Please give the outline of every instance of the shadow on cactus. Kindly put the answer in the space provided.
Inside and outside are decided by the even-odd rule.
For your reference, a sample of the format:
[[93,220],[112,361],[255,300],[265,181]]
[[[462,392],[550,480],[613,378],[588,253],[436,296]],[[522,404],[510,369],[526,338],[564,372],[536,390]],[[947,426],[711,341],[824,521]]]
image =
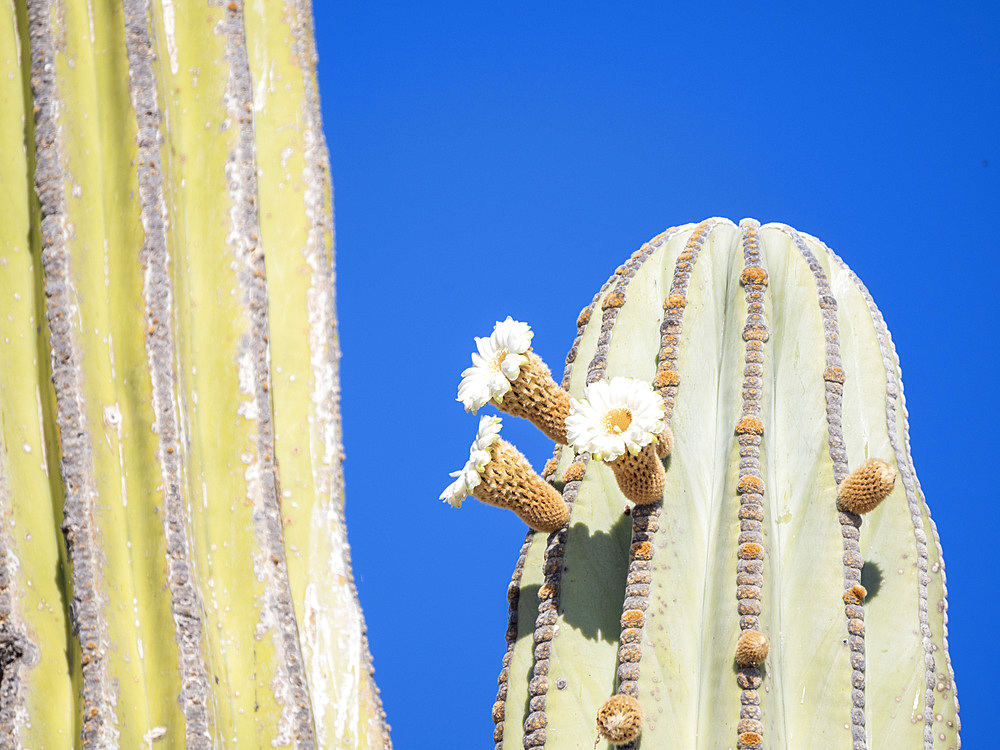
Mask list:
[[824,244],[785,225],[715,219],[668,230],[633,253],[582,310],[560,385],[531,348],[532,330],[509,317],[481,340],[459,387],[459,400],[471,412],[488,405],[535,423],[558,446],[540,476],[500,434],[500,418],[484,416],[468,462],[441,497],[458,507],[466,494],[511,509],[530,525],[510,586],[507,643],[494,711],[496,748],[678,747],[699,748],[959,748],[958,705],[947,650],[946,586],[940,545],[910,459],[899,366],[886,325],[862,282]]

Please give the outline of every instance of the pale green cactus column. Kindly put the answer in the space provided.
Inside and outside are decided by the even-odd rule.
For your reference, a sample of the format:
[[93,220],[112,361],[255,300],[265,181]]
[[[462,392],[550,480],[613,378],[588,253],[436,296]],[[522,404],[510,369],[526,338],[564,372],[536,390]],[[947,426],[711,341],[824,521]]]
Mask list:
[[[944,566],[938,538],[910,459],[899,365],[883,319],[861,281],[821,242],[784,225],[711,219],[669,230],[645,244],[608,280],[581,314],[562,385],[571,396],[566,439],[542,473],[569,506],[569,524],[550,534],[529,530],[511,583],[507,644],[494,711],[496,748],[560,749],[620,746],[635,748],[798,748],[958,750],[958,707],[947,647],[947,611]],[[665,475],[645,471],[635,457],[630,478],[578,443],[585,410],[576,400],[598,397],[592,383],[632,377],[662,400],[662,419],[647,437],[662,459]],[[484,375],[502,371],[512,350],[528,362],[525,334],[518,349],[498,339],[486,353],[497,358],[466,371],[462,388],[468,408],[490,405],[515,415],[525,387],[511,371],[510,391]],[[613,406],[593,430],[607,441],[639,419],[633,407]],[[660,500],[634,505],[622,492],[655,482]],[[460,480],[441,496],[451,501],[476,482],[474,455]],[[498,456],[479,453],[481,465]]]
[[387,748],[390,744],[352,578],[343,517],[337,339],[333,289],[333,226],[328,160],[319,115],[310,2],[37,1],[0,4],[0,314],[2,447],[0,466],[0,747],[292,747]]

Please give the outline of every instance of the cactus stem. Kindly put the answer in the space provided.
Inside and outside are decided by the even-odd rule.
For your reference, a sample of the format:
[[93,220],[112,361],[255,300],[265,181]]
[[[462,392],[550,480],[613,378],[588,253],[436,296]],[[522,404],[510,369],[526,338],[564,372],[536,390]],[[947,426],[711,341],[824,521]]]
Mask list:
[[501,410],[512,415],[528,419],[550,439],[559,444],[566,444],[566,419],[570,410],[569,394],[553,381],[549,367],[534,352],[529,350],[524,354],[528,361],[521,366],[519,375],[510,384],[510,391],[505,394],[497,405]]
[[[653,539],[658,528],[662,504],[657,502],[662,496],[665,477],[661,460],[673,450],[673,434],[669,425],[679,380],[675,377],[660,377],[661,373],[676,373],[676,351],[685,305],[687,284],[692,266],[692,262],[678,261],[675,267],[670,294],[663,303],[664,317],[661,327],[661,344],[658,354],[658,375],[653,387],[663,402],[663,428],[655,443],[644,447],[636,459],[645,456],[646,465],[655,464],[655,476],[646,480],[646,495],[657,494],[647,505],[642,503],[630,493],[629,475],[636,473],[637,466],[625,473],[625,465],[615,466],[620,462],[634,458],[627,453],[610,464],[623,494],[638,503],[632,511],[632,540],[629,553],[629,565],[619,641],[618,694],[606,703],[598,715],[598,725],[603,737],[617,745],[633,746],[641,728],[641,711],[637,700],[640,671],[642,633],[645,625],[652,574]],[[623,719],[628,718],[629,732],[617,733],[601,721],[620,716],[615,726],[620,726]],[[697,256],[703,240],[699,238],[688,243],[688,260],[693,261]]]
[[[710,220],[682,229],[667,246],[654,240],[651,259],[641,247],[616,272],[578,319],[577,338],[567,358],[567,368],[586,355],[588,369],[562,381],[571,393],[616,375],[652,376],[665,424],[679,432],[675,458],[666,464],[663,502],[623,507],[604,469],[588,472],[589,460],[611,451],[584,447],[576,458],[558,448],[543,474],[550,483],[560,476],[572,505],[570,525],[544,540],[534,535],[507,600],[520,602],[520,627],[507,632],[517,643],[508,651],[493,712],[497,750],[523,742],[525,749],[590,745],[595,717],[610,694],[642,701],[644,737],[624,744],[681,742],[755,750],[812,731],[858,750],[899,737],[928,750],[956,728],[951,705],[927,719],[929,707],[951,697],[946,654],[942,655],[943,585],[940,562],[926,538],[931,530],[908,455],[897,363],[875,308],[836,257],[822,253],[816,240],[755,222]],[[896,467],[911,506],[916,553],[908,541],[909,517],[895,502],[873,512],[877,545],[860,539],[860,516],[834,508],[838,488],[871,451]],[[628,560],[617,642],[590,603],[619,596],[622,555]],[[891,709],[906,684],[919,687],[913,720]],[[624,431],[636,418],[632,409],[601,412],[609,431]],[[890,639],[894,649],[872,648],[866,677],[866,638]],[[777,639],[798,621],[814,624],[802,637]],[[663,308],[657,357],[650,356],[656,341],[653,303]],[[901,610],[918,615],[920,626],[900,628]],[[874,591],[880,567],[901,568]],[[528,580],[536,586],[530,603],[519,596]],[[862,552],[872,557],[861,585]],[[765,635],[775,637],[774,652],[764,652]],[[521,686],[506,679],[529,673]],[[653,447],[665,448],[665,429]],[[840,636],[833,616],[844,618]],[[730,571],[735,557],[735,593]]]
[[[551,534],[543,556],[544,587],[550,595],[539,599],[538,609],[533,638],[535,643],[533,676],[529,683],[529,701],[528,712],[524,720],[524,748],[539,748],[545,745],[547,718],[545,712],[548,683],[549,662],[552,642],[556,634],[556,623],[558,615],[558,599],[562,574],[567,530],[567,524]],[[567,483],[564,488],[562,498],[570,516],[582,478]],[[589,460],[589,454],[584,454],[577,458],[585,467]]]

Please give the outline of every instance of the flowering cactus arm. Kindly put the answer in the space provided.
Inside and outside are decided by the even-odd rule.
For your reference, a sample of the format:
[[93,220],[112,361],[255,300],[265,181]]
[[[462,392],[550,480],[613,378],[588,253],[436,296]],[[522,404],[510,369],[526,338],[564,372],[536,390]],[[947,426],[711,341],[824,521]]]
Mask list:
[[390,747],[351,576],[344,532],[329,173],[319,120],[309,3],[195,5],[127,0],[120,5],[36,2],[0,10],[5,54],[0,137],[28,148],[2,148],[0,184],[14,187],[3,206],[0,295],[15,300],[3,325],[8,364],[0,375],[3,451],[0,458],[0,669],[0,746],[145,747],[155,741],[192,747],[340,745]]
[[[824,245],[785,226],[713,220],[667,232],[637,251],[581,316],[564,383],[577,398],[587,382],[623,374],[653,381],[663,398],[676,442],[667,463],[663,502],[626,509],[626,502],[606,465],[562,447],[547,472],[572,508],[568,527],[549,536],[529,534],[512,582],[508,648],[495,711],[497,747],[582,747],[595,742],[597,713],[614,692],[635,696],[642,708],[641,744],[657,746],[724,747],[958,747],[957,705],[947,653],[943,566],[926,505],[917,487],[908,451],[898,366],[884,323],[859,280]],[[838,486],[875,456],[900,473],[886,499],[863,518],[838,507]]]

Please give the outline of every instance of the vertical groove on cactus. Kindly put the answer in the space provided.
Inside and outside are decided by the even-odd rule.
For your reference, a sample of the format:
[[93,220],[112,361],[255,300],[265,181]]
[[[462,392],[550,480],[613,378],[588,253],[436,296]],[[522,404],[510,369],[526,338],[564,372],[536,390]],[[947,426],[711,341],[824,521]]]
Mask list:
[[[739,467],[740,487],[749,479],[756,479],[762,485],[740,495],[738,545],[763,544],[764,492],[760,458],[763,424],[761,418],[762,380],[764,361],[763,344],[759,339],[745,337],[742,394],[742,415],[736,426],[740,458]],[[740,221],[744,261],[741,279],[744,286],[747,310],[744,331],[766,329],[764,293],[766,273],[762,267],[759,245],[759,222],[751,219]],[[764,563],[762,556],[751,559],[740,559],[738,554],[736,583],[738,623],[741,635],[736,652],[747,634],[760,632],[761,592],[764,583]],[[739,720],[737,724],[737,741],[739,750],[747,750],[760,742],[747,742],[744,736],[749,732],[762,739],[764,735],[758,690],[761,683],[760,665],[757,660],[736,658],[739,669],[737,680],[741,687]]]
[[287,571],[284,546],[270,393],[269,332],[267,280],[258,217],[258,195],[252,83],[249,67],[242,2],[229,3],[226,18],[226,56],[231,68],[225,91],[230,120],[236,123],[237,141],[234,157],[227,164],[231,202],[229,239],[242,266],[237,277],[249,315],[250,326],[248,340],[241,345],[240,360],[241,378],[250,398],[248,408],[257,425],[256,448],[250,468],[256,530],[265,558],[258,573],[264,577],[265,602],[261,612],[261,624],[275,628],[275,645],[278,658],[276,697],[284,705],[291,737],[296,747],[314,748],[312,708],[304,671],[304,663]]
[[[913,471],[909,445],[907,417],[905,407],[897,403],[902,389],[901,383],[897,386],[897,358],[892,340],[884,320],[865,285],[832,250],[825,248],[837,265],[845,272],[865,301],[877,336],[885,374],[885,405],[888,439],[905,492],[912,522],[918,571],[917,587],[921,645],[924,652],[925,676],[923,708],[924,738],[924,750],[931,750],[934,743],[935,700],[934,689],[939,684],[936,674],[935,647],[931,640],[928,607],[931,565],[930,567],[926,535],[921,514],[925,513],[934,537],[938,561],[934,563],[941,579],[941,597],[938,608],[942,616],[942,648],[948,670],[946,687],[950,687],[954,693],[955,721],[946,727],[956,733],[960,730],[957,692],[954,688],[954,670],[948,657],[947,638],[947,586],[940,542],[935,524],[926,505],[921,508],[916,477]],[[901,415],[902,427],[896,425]],[[902,443],[899,438],[901,431],[904,437]],[[898,408],[903,414],[897,415]]]
[[35,184],[41,210],[42,265],[45,279],[46,314],[51,350],[52,373],[60,440],[60,466],[65,492],[62,527],[73,572],[73,628],[82,647],[82,730],[85,747],[104,747],[114,744],[114,688],[107,671],[107,629],[99,594],[103,590],[101,547],[93,520],[95,491],[92,443],[85,414],[80,350],[73,337],[72,324],[79,300],[70,269],[66,200],[64,191],[62,140],[59,118],[60,94],[56,83],[54,31],[51,24],[54,7],[46,0],[40,0],[29,7],[29,29],[32,53],[31,77],[36,109],[35,116],[36,157]]
[[160,151],[159,125],[162,117],[156,98],[157,84],[152,65],[153,46],[147,22],[148,4],[143,0],[126,0],[124,6],[130,93],[138,127],[138,177],[140,210],[145,239],[138,256],[143,269],[143,294],[147,324],[145,342],[152,389],[151,404],[158,436],[157,456],[166,548],[167,577],[179,656],[178,669],[181,686],[179,700],[185,719],[185,744],[187,748],[211,748],[208,677],[202,650],[203,606],[192,576],[193,563],[188,532],[190,521],[184,489],[183,447],[174,388],[178,380],[173,320],[173,290],[170,278],[165,220],[166,208],[163,190],[163,161]]
[[[844,602],[847,621],[847,638],[850,651],[852,711],[850,716],[852,736],[856,750],[862,750],[867,747],[865,708],[865,640],[864,609],[862,605]],[[830,287],[827,276],[815,255],[796,232],[789,228],[786,232],[808,265],[814,276],[821,311],[826,347],[826,372],[844,372],[839,343],[840,337],[837,316],[837,302]],[[826,408],[828,431],[828,444],[835,482],[839,485],[848,477],[847,451],[843,436],[842,405],[844,386],[841,378],[825,379]],[[843,541],[844,585],[845,590],[861,583],[863,560],[860,544],[861,517],[849,511],[841,510],[838,514]]]

